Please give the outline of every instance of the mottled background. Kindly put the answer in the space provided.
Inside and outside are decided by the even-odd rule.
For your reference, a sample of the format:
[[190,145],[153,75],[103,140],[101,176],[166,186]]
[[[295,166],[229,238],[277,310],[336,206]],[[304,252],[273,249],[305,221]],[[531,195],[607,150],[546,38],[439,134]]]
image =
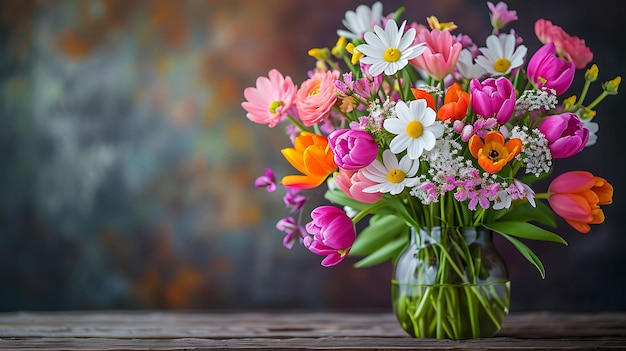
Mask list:
[[[88,309],[256,309],[279,308],[316,309],[390,309],[390,264],[360,270],[352,268],[353,259],[331,269],[319,266],[320,258],[299,247],[289,250],[282,247],[282,234],[273,228],[277,220],[287,215],[280,195],[253,188],[253,180],[271,165],[280,175],[292,171],[277,151],[288,144],[281,127],[272,130],[248,121],[240,105],[243,89],[275,67],[300,84],[315,61],[305,54],[310,47],[333,46],[345,12],[356,8],[358,1],[226,0],[222,1],[118,0],[51,1],[13,0],[0,3],[0,311]],[[607,221],[584,236],[562,225],[560,230],[570,247],[547,243],[532,244],[548,270],[545,279],[506,242],[497,241],[509,265],[512,278],[512,310],[624,310],[626,306],[626,240],[624,202],[623,110],[618,107],[624,96],[609,97],[598,109],[599,142],[567,162],[558,162],[557,170],[586,169],[605,177],[616,186],[614,204],[606,208]],[[584,38],[595,54],[602,82],[624,73],[622,63],[626,60],[623,17],[617,9],[619,0],[573,1],[532,1],[512,0],[507,3],[521,18],[512,24],[533,53],[540,45],[533,33],[533,23],[540,18],[550,19],[570,33]],[[404,17],[424,23],[429,14],[458,24],[460,32],[471,35],[480,46],[490,31],[486,1],[435,0],[384,2],[385,15],[403,4],[407,9]],[[591,96],[599,94],[600,83],[592,85]],[[579,94],[580,77],[572,94]]]

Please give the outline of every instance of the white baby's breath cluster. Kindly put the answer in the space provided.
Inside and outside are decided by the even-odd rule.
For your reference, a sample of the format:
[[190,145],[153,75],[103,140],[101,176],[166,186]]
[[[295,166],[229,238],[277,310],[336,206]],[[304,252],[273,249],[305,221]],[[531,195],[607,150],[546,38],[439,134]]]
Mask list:
[[536,128],[531,131],[527,126],[515,126],[511,131],[511,138],[519,138],[522,142],[522,148],[520,153],[515,157],[524,164],[526,174],[532,174],[538,177],[543,173],[547,173],[550,171],[552,164],[552,158],[545,135]]
[[539,90],[534,89],[530,90],[525,90],[519,98],[517,99],[515,107],[515,115],[520,116],[528,112],[535,111],[547,111],[555,108],[558,104],[558,100],[556,92],[554,89],[543,88]]

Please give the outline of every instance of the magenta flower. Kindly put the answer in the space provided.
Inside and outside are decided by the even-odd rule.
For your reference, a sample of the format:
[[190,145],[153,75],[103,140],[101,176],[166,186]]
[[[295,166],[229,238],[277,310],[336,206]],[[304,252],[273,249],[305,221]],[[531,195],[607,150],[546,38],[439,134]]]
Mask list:
[[339,173],[333,178],[338,187],[347,195],[357,201],[368,204],[374,203],[380,200],[384,194],[380,192],[372,193],[367,193],[362,190],[366,188],[375,185],[376,183],[361,175],[361,172],[357,171],[351,171],[340,168]]
[[255,179],[255,187],[259,188],[263,188],[264,187],[268,192],[272,192],[276,190],[276,180],[275,176],[273,172],[270,168],[265,168],[265,175],[259,177]]
[[280,122],[282,117],[287,114],[294,102],[296,97],[297,87],[293,84],[292,80],[289,76],[283,77],[281,73],[275,69],[271,69],[268,74],[269,78],[263,77],[256,78],[256,87],[249,87],[244,90],[244,95],[247,101],[242,102],[241,106],[247,111],[247,118],[253,122],[261,124],[267,124],[271,129]]
[[544,88],[555,89],[556,95],[560,95],[567,91],[573,81],[575,73],[575,68],[574,63],[565,61],[557,56],[554,43],[549,43],[544,45],[533,55],[528,64],[527,73],[529,79],[535,87],[539,89]]
[[554,43],[557,53],[568,61],[574,63],[575,67],[579,69],[584,68],[593,58],[593,54],[590,49],[586,46],[585,41],[575,36],[571,36],[565,32],[562,28],[556,25],[553,25],[551,21],[543,19],[539,19],[535,24],[535,32],[540,42],[544,44],[550,43]]
[[279,230],[286,233],[285,237],[283,239],[283,244],[285,248],[291,249],[295,243],[296,239],[302,239],[302,229],[296,222],[292,217],[287,217],[282,219],[277,222],[276,227]]
[[496,78],[488,78],[481,83],[476,79],[470,80],[470,88],[472,108],[475,113],[485,118],[495,117],[499,125],[504,125],[509,121],[513,114],[515,106],[516,98],[515,90],[512,83],[509,79],[502,77]]
[[435,79],[440,81],[449,74],[453,72],[462,49],[462,44],[455,41],[449,31],[432,30],[431,32],[427,31],[421,32],[419,37],[416,38],[416,42],[425,42],[425,50],[421,55],[409,61],[412,64],[423,70],[429,75]]
[[327,256],[322,260],[321,264],[326,267],[335,265],[342,261],[347,255],[356,238],[356,234],[354,225],[352,221],[343,210],[333,206],[321,206],[314,209],[311,213],[312,221],[306,224],[306,231],[312,235],[304,238],[304,244],[307,249],[318,255]]
[[295,212],[301,209],[305,204],[307,200],[307,197],[299,194],[301,189],[295,188],[287,187],[287,192],[283,198],[284,204],[285,202],[286,207],[291,208],[291,212]]
[[349,129],[339,129],[332,132],[328,135],[328,139],[329,145],[334,155],[334,161],[339,167],[348,170],[357,170],[367,166],[378,156],[378,146],[371,134],[365,131]]
[[488,0],[487,4],[490,11],[490,18],[492,26],[496,32],[501,29],[505,26],[510,22],[518,19],[516,11],[512,10],[509,11],[506,3],[500,1],[495,6],[490,2]]
[[589,130],[585,128],[577,115],[572,113],[564,113],[550,116],[545,119],[540,126],[540,130],[545,136],[548,141],[548,146],[551,152],[553,158],[565,158],[573,156],[582,150],[585,146],[589,137]]

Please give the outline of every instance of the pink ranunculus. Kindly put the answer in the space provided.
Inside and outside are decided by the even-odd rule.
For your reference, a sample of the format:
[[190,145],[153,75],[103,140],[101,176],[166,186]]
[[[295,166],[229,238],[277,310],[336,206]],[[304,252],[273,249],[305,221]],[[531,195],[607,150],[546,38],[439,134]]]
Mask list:
[[601,224],[604,220],[604,214],[599,205],[607,205],[612,203],[613,191],[613,186],[603,178],[595,176],[591,173],[586,171],[570,171],[562,174],[555,178],[551,183],[548,189],[548,201],[552,209],[569,224],[578,231],[585,234],[591,230],[589,224]]
[[589,130],[585,128],[577,115],[569,112],[550,116],[544,119],[539,129],[545,136],[548,141],[548,146],[553,158],[565,158],[573,156],[582,150],[585,146],[589,137]]
[[348,170],[357,170],[367,166],[378,156],[378,145],[371,134],[363,130],[343,129],[339,129],[332,132],[328,136],[329,146],[333,152],[335,163],[341,168]]
[[499,125],[504,125],[509,121],[513,114],[515,106],[516,98],[515,90],[512,83],[509,79],[502,77],[497,78],[488,78],[481,83],[476,79],[471,79],[470,84],[471,102],[473,111],[485,119],[495,117]]
[[529,61],[527,69],[527,74],[530,81],[533,85],[539,89],[544,88],[554,89],[557,96],[565,93],[572,83],[575,75],[575,68],[574,63],[565,61],[557,56],[554,43],[549,43],[544,45],[533,55]]
[[329,116],[331,109],[337,100],[336,88],[334,82],[339,78],[339,71],[316,71],[313,77],[303,82],[296,95],[296,106],[299,117],[305,126],[311,126],[317,124]]
[[256,81],[256,87],[249,87],[244,90],[244,96],[247,100],[240,105],[247,111],[247,118],[253,122],[261,124],[267,124],[271,129],[280,122],[282,117],[287,114],[295,101],[296,97],[297,88],[293,83],[290,76],[283,77],[281,73],[275,69],[269,71],[268,77],[259,77]]
[[338,187],[348,196],[357,201],[368,204],[374,203],[380,200],[384,194],[380,192],[372,193],[367,193],[362,190],[366,188],[375,185],[376,183],[361,175],[359,171],[352,171],[340,169],[338,174],[333,178]]
[[540,42],[544,44],[550,43],[554,43],[556,48],[556,52],[561,56],[565,58],[570,62],[573,62],[576,68],[581,69],[585,67],[593,58],[593,53],[586,45],[584,40],[579,38],[576,36],[571,36],[564,31],[561,27],[554,25],[550,20],[540,19],[535,22],[535,32]]
[[312,221],[306,224],[305,228],[312,236],[305,237],[304,242],[305,247],[315,254],[325,256],[321,264],[326,267],[335,265],[342,261],[348,254],[356,238],[356,234],[355,227],[352,221],[343,210],[333,206],[321,206],[314,209],[311,213]]
[[423,70],[432,77],[440,81],[449,74],[453,72],[462,49],[462,44],[455,41],[449,31],[431,30],[433,31],[423,31],[419,33],[420,37],[416,37],[415,42],[425,42],[425,50],[421,55],[409,61],[410,63]]

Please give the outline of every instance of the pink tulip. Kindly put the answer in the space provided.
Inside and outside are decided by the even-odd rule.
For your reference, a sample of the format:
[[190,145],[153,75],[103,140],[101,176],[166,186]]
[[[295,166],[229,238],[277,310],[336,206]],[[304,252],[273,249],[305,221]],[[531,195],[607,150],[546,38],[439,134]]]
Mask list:
[[510,80],[503,77],[496,78],[488,78],[481,83],[476,79],[471,79],[470,84],[471,102],[473,111],[485,119],[495,117],[499,125],[504,125],[509,121],[513,114],[515,106],[516,98],[515,90]]
[[555,178],[550,185],[548,191],[549,196],[548,201],[553,210],[569,224],[578,231],[582,233],[587,233],[591,230],[589,224],[599,224],[603,222],[605,217],[600,205],[607,205],[612,203],[613,189],[612,185],[602,178],[595,176],[589,172],[585,171],[570,171],[562,174]]
[[318,255],[327,256],[322,260],[321,264],[326,267],[335,265],[342,261],[347,255],[356,238],[356,234],[354,225],[352,221],[343,210],[333,206],[321,206],[314,209],[311,213],[312,221],[306,224],[306,231],[313,235],[305,237],[304,244],[310,251]]
[[557,96],[565,93],[572,83],[575,75],[575,68],[574,63],[565,61],[557,56],[554,43],[549,43],[544,45],[533,55],[528,64],[527,73],[529,79],[535,87],[539,89],[544,88],[554,89]]
[[297,88],[293,83],[289,76],[284,77],[277,69],[273,69],[269,72],[268,77],[259,77],[256,81],[256,87],[249,87],[244,90],[244,95],[247,100],[240,105],[247,111],[247,118],[253,122],[261,124],[266,124],[271,128],[278,124],[283,116],[287,114],[295,101]]
[[585,41],[575,36],[571,36],[564,31],[561,27],[552,24],[552,22],[544,19],[538,19],[535,24],[535,32],[541,43],[545,44],[550,43],[554,43],[558,54],[574,64],[576,68],[581,69],[585,67],[593,58],[593,54],[590,49],[586,46]]
[[416,37],[416,42],[425,42],[425,50],[421,55],[409,61],[412,64],[425,71],[430,76],[440,81],[449,74],[453,72],[462,49],[462,44],[455,41],[449,31],[432,30],[431,32],[425,31],[419,33],[420,37]]
[[540,130],[545,136],[548,141],[548,146],[551,152],[553,158],[565,158],[573,156],[582,150],[585,146],[589,137],[589,130],[585,128],[577,115],[572,113],[564,113],[550,116],[545,119],[540,126]]
[[337,99],[336,89],[334,82],[339,78],[339,71],[317,71],[313,77],[302,83],[301,87],[298,91],[296,97],[296,106],[299,117],[305,126],[311,126],[319,123],[329,116],[331,110]]
[[372,135],[366,131],[347,129],[339,129],[332,132],[328,135],[328,139],[329,145],[334,154],[334,161],[339,167],[348,170],[357,170],[367,166],[378,156],[378,146]]
[[357,171],[351,171],[340,169],[338,174],[334,177],[334,181],[343,192],[350,197],[355,200],[363,203],[370,204],[377,202],[382,198],[384,194],[380,192],[372,193],[367,193],[362,190],[366,188],[375,185],[376,183],[363,176]]

